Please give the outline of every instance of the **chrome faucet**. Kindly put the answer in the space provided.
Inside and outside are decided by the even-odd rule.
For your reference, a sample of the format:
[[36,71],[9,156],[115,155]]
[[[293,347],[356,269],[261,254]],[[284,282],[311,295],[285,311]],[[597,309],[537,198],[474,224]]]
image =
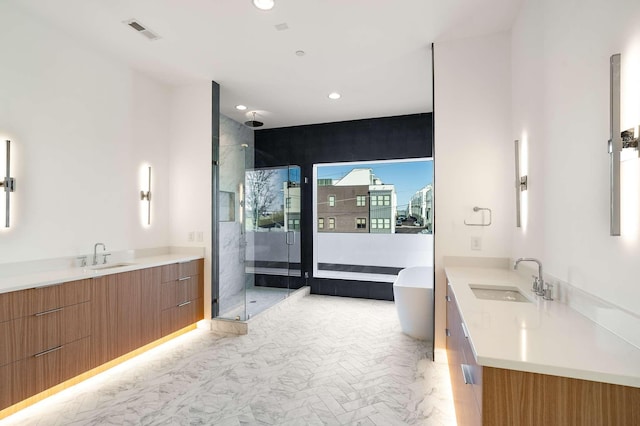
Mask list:
[[518,258],[514,263],[513,267],[515,271],[516,270],[520,262],[527,261],[533,262],[537,263],[538,267],[538,277],[534,277],[534,283],[533,281],[532,291],[534,291],[536,295],[545,296],[545,285],[543,277],[543,268],[542,264],[538,259],[532,258]]
[[104,252],[105,250],[106,252],[106,247],[104,243],[96,243],[94,246],[93,262],[92,264],[93,266],[97,265],[97,248],[100,244],[102,247]]

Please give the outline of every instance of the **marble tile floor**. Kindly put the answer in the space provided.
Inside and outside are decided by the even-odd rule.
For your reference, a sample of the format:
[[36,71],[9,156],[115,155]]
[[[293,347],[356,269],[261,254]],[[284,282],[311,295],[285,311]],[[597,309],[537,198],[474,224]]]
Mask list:
[[198,329],[5,419],[0,425],[259,425],[456,425],[446,364],[432,362],[428,343],[414,340],[401,334],[393,302],[311,295],[283,308],[282,314],[268,321],[259,321],[247,336],[226,336]]

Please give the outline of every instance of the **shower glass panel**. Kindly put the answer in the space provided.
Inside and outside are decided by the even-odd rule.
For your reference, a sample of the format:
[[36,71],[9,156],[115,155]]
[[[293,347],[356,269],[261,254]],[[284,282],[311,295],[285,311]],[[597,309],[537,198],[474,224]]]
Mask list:
[[218,294],[219,318],[235,320],[245,320],[247,316],[246,297],[246,290],[248,283],[254,277],[245,273],[246,238],[244,224],[244,208],[245,170],[253,168],[253,150],[247,145],[235,144],[231,145],[220,145],[219,158],[219,189],[216,202],[216,206],[218,210],[219,230],[217,253],[219,261],[218,286]]
[[219,318],[244,321],[249,319],[288,296],[292,277],[300,277],[300,235],[301,213],[300,167],[294,166],[260,169],[253,169],[253,151],[251,147],[238,145],[220,145],[219,188],[217,202],[219,222],[219,238],[218,249],[219,263],[218,288]]
[[245,203],[246,211],[245,229],[246,233],[246,274],[252,278],[246,281],[247,317],[248,319],[287,297],[291,286],[291,277],[300,277],[300,231],[301,217],[300,168],[295,165],[282,167],[248,170],[245,177],[246,193]]

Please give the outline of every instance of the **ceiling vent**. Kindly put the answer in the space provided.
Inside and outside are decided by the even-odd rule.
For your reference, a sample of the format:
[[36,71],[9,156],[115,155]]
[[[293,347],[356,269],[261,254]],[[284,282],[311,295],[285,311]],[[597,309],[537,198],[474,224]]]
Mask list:
[[161,37],[143,25],[136,19],[129,19],[131,20],[124,21],[124,23],[141,34],[145,36],[148,40],[154,41],[160,39]]

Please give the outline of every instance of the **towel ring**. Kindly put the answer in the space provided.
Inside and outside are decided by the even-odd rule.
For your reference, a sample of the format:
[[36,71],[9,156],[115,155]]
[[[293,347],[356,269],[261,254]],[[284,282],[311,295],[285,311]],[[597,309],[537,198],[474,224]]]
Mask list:
[[468,223],[465,218],[464,223],[464,224],[468,226],[490,226],[492,222],[492,212],[490,208],[486,208],[474,206],[473,209],[474,212],[484,211],[488,211],[489,213],[489,219],[488,223],[483,223],[485,222],[479,223]]

